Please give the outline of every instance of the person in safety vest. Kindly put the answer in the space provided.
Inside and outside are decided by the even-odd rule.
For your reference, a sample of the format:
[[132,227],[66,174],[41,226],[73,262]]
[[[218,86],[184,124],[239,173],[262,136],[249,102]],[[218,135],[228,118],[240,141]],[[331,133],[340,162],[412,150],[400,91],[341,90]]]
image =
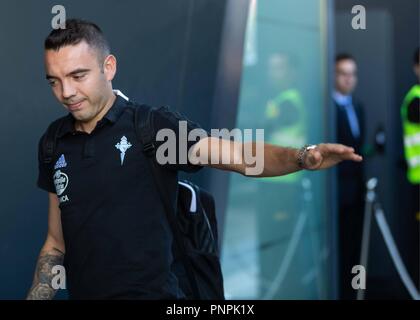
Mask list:
[[[420,96],[420,84],[416,83],[409,91],[404,98],[401,108],[401,114],[403,127],[404,141],[404,152],[408,167],[407,172],[407,178],[410,183],[418,186],[420,183],[420,110],[419,106]],[[414,70],[418,78],[420,73],[419,58],[419,53],[417,49],[415,56],[415,61]]]
[[420,225],[420,147],[420,64],[419,60],[420,56],[419,47],[417,49],[414,55],[414,71],[417,77],[417,83],[411,87],[403,100],[401,107],[401,113],[403,133],[404,149],[404,153],[407,166],[406,176],[410,185],[410,217],[407,226],[412,230],[407,230],[407,236],[411,238],[410,243],[413,243],[413,248],[410,253],[408,264],[408,268],[413,278],[413,281],[420,286],[420,281],[419,272],[420,266],[419,247],[420,237],[419,233]]

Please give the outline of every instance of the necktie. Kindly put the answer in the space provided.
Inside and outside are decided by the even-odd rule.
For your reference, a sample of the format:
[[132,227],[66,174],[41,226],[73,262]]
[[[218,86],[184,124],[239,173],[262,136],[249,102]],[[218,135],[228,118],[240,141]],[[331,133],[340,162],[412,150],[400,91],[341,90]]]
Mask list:
[[358,120],[355,112],[354,107],[351,101],[352,100],[348,101],[347,102],[347,103],[342,106],[345,109],[350,126],[352,133],[355,138],[358,138],[360,135],[360,130]]

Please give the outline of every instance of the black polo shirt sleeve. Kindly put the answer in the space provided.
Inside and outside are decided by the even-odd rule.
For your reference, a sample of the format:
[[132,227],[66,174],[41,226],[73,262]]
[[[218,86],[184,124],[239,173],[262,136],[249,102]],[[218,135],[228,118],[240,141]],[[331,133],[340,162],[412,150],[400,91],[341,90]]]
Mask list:
[[44,134],[39,141],[38,148],[38,173],[37,186],[42,189],[48,192],[55,193],[56,193],[55,187],[53,181],[51,166],[48,165],[43,162],[44,156],[43,147],[43,143],[45,135],[46,134]]
[[[195,172],[202,168],[202,166],[193,164],[188,160],[188,151],[193,145],[199,141],[202,137],[198,137],[194,140],[188,139],[188,136],[191,131],[195,129],[200,129],[207,137],[211,135],[197,123],[190,120],[186,117],[178,112],[170,110],[168,106],[162,106],[164,107],[157,108],[155,113],[154,120],[155,138],[159,130],[164,129],[170,129],[175,133],[176,141],[176,145],[172,147],[176,150],[176,163],[165,164],[169,169],[180,170],[187,172]],[[156,147],[159,148],[166,141],[156,141]],[[180,128],[180,122],[183,121],[181,125],[181,131]],[[182,143],[184,147],[180,146],[180,142]],[[186,161],[182,161],[182,159],[186,159]]]

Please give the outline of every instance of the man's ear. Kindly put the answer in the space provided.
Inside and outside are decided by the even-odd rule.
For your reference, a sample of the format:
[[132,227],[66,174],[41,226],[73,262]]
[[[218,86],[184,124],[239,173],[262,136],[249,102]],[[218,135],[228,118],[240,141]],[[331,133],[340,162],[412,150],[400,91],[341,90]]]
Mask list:
[[117,61],[115,56],[111,54],[105,58],[103,66],[103,70],[107,81],[112,81],[116,73],[117,67]]

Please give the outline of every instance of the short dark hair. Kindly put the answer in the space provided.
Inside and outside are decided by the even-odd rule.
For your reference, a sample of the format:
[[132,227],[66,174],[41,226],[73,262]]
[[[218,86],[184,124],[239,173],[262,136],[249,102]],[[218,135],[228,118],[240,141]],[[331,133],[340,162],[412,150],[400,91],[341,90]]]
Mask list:
[[98,51],[100,64],[104,61],[105,57],[110,53],[110,46],[101,29],[95,24],[91,22],[79,19],[67,19],[65,29],[56,29],[52,30],[45,40],[44,45],[45,50],[54,50],[58,51],[62,47],[70,45],[75,45],[85,40],[87,44]]
[[350,54],[346,53],[339,53],[341,54],[337,54],[335,60],[336,65],[339,62],[343,60],[351,60],[355,62],[356,62],[355,58]]
[[420,47],[418,47],[415,52],[414,55],[414,63],[415,65],[419,65],[420,63]]

